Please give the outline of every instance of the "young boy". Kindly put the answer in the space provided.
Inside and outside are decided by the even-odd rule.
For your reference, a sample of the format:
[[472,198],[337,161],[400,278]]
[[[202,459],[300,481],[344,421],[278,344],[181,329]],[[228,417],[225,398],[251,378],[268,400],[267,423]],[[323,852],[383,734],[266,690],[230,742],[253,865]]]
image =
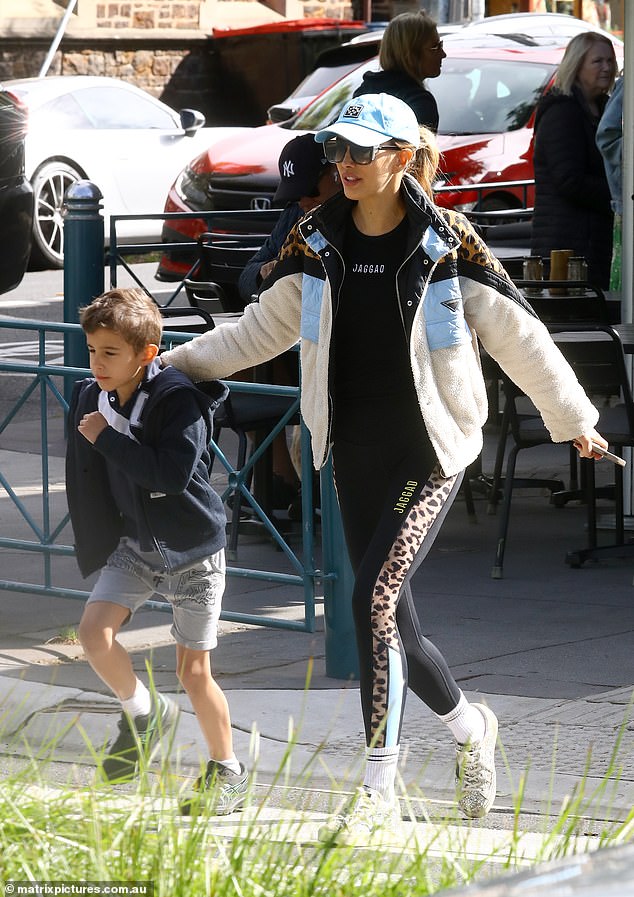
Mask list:
[[161,737],[175,732],[178,705],[160,694],[152,694],[134,672],[130,657],[116,638],[120,629],[152,594],[159,593],[171,602],[173,610],[172,634],[176,640],[177,674],[190,699],[212,758],[195,786],[196,794],[182,803],[181,812],[188,814],[203,801],[210,803],[217,814],[228,814],[245,802],[249,774],[234,754],[229,709],[225,696],[212,675],[209,651],[217,645],[217,627],[225,581],[225,515],[221,500],[210,485],[208,466],[213,413],[227,393],[218,380],[207,384],[209,396],[173,367],[160,367],[157,357],[163,319],[157,306],[141,289],[116,289],[105,293],[80,311],[80,319],[87,341],[93,377],[76,383],[69,410],[66,468],[67,493],[79,567],[84,577],[101,567],[101,572],[86,605],[79,627],[80,639],[90,665],[123,704],[119,732],[102,763],[105,780],[118,783],[135,777],[141,756],[149,758]]

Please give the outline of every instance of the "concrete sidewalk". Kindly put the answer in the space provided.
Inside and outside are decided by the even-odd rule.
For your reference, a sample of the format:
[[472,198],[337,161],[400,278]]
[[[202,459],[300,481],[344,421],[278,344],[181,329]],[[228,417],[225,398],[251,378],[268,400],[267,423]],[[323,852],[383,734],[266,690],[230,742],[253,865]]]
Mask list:
[[[584,546],[585,509],[571,505],[556,511],[542,494],[518,491],[514,499],[504,580],[490,579],[498,520],[486,514],[486,500],[476,495],[477,523],[469,522],[462,499],[455,504],[432,552],[413,581],[415,597],[425,633],[441,648],[467,696],[486,701],[500,717],[498,798],[486,826],[511,828],[518,791],[523,788],[521,824],[530,831],[581,787],[590,796],[609,773],[611,786],[586,805],[587,814],[597,820],[623,820],[634,804],[634,714],[630,703],[634,686],[634,594],[631,561],[612,561],[572,570],[564,562],[566,551]],[[333,792],[351,790],[357,782],[364,752],[357,683],[330,679],[325,676],[323,605],[318,603],[317,631],[311,634],[223,623],[219,646],[212,656],[215,672],[230,702],[238,756],[256,767],[259,787],[278,781],[280,794],[295,801],[297,793],[316,810],[332,807]],[[82,657],[80,646],[64,643],[63,635],[79,621],[81,602],[2,590],[0,600],[0,764],[6,770],[30,752],[40,751],[50,759],[46,774],[54,781],[89,781],[94,768],[86,739],[99,749],[114,733],[119,709]],[[404,721],[401,773],[408,794],[432,815],[453,814],[453,749],[447,732],[412,694]],[[175,696],[182,708],[174,763],[182,775],[197,775],[204,747],[186,696],[178,693],[169,615],[144,609],[121,636],[140,672],[150,663],[157,687]],[[302,619],[302,597],[297,588],[229,577],[225,609]],[[36,517],[41,499],[40,455],[25,450],[29,439],[0,440],[0,471]],[[32,583],[41,581],[42,560],[34,553],[1,549],[3,579]],[[523,473],[565,474],[567,449],[547,447],[523,453]],[[286,558],[268,543],[248,537],[240,541],[240,567],[271,564],[285,570]],[[51,444],[50,473],[53,527],[65,510],[60,442]],[[0,516],[4,536],[28,538],[29,525],[0,488]],[[70,558],[53,560],[58,585],[86,589]],[[483,466],[490,471],[495,438],[488,436]],[[278,775],[292,738],[291,759],[281,780]],[[71,544],[68,531],[58,541]]]

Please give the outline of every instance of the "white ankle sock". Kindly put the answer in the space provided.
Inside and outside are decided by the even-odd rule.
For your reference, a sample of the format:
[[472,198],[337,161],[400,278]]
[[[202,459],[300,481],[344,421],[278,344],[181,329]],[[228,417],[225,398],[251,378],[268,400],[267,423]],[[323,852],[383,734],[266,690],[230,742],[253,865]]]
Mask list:
[[226,760],[219,760],[215,762],[227,768],[235,774],[239,774],[241,771],[241,765],[234,753],[231,758]]
[[392,801],[395,796],[395,781],[400,749],[398,745],[393,747],[367,749],[366,765],[363,785],[376,791],[387,801]]
[[482,713],[475,707],[468,702],[462,692],[459,703],[448,715],[438,715],[440,720],[448,726],[454,738],[459,744],[476,743],[484,739],[485,729],[485,722]]
[[151,696],[149,691],[141,681],[137,678],[135,689],[131,697],[121,701],[123,710],[132,718],[148,715],[151,711]]

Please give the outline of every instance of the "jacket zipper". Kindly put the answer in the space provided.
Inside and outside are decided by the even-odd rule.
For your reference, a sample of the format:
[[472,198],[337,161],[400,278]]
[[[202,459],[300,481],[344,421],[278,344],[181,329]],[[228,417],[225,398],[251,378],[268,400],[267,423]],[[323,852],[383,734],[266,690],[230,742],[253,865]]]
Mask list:
[[[331,330],[328,349],[329,356],[328,367],[328,422],[326,438],[326,442],[321,460],[320,468],[325,465],[330,449],[332,442],[331,436],[334,413],[333,403],[331,389],[331,378],[332,374],[331,355],[333,343],[333,336],[335,320],[340,301],[340,296],[346,269],[345,262],[341,253],[334,244],[327,240],[327,245],[337,254],[342,266],[342,275],[339,281],[336,298],[336,304],[333,305],[332,311]],[[323,264],[326,277],[328,280],[328,273],[325,264]]]
[[[412,342],[414,330],[414,321],[418,314],[423,303],[428,286],[434,271],[439,262],[439,258],[433,262],[425,280],[423,294],[419,303],[412,322],[412,327],[408,343],[410,365],[412,372],[414,376],[413,355],[414,355]],[[405,258],[397,271],[395,281],[397,301],[400,315],[405,335],[407,339],[407,329],[404,318],[398,281],[399,274],[404,267],[411,259],[421,244],[417,243],[410,254]]]

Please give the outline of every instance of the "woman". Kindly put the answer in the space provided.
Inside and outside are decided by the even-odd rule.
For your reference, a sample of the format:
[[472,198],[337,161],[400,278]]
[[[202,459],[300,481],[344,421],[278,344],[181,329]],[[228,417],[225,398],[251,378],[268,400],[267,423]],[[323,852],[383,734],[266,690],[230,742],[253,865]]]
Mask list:
[[457,745],[457,797],[462,811],[471,818],[484,817],[493,804],[496,782],[494,756],[498,720],[489,708],[466,701],[439,650],[423,636],[408,582],[427,553],[459,488],[464,469],[478,457],[488,408],[474,335],[537,403],[555,441],[577,439],[582,457],[594,457],[590,439],[606,444],[593,428],[598,415],[541,323],[531,313],[501,267],[462,216],[436,208],[415,179],[406,174],[420,141],[419,125],[410,107],[388,94],[353,99],[333,124],[317,134],[328,160],[336,163],[344,191],[306,215],[291,232],[267,285],[238,322],[224,325],[162,356],[195,379],[221,377],[289,349],[301,336],[302,412],[311,432],[315,467],[320,469],[332,447],[336,486],[355,582],[352,599],[360,666],[360,688],[367,747],[365,781],[344,813],[319,831],[322,839],[354,840],[396,823],[399,809],[394,790],[405,696],[408,684],[448,728]]
[[423,79],[439,77],[443,59],[446,57],[436,24],[423,10],[412,13],[403,13],[390,20],[381,40],[379,58],[381,70],[376,72],[366,72],[359,88],[355,91],[354,96],[378,93],[387,93],[400,98],[412,107],[420,124],[436,132],[438,128],[439,116],[436,100],[431,92],[423,86]]
[[536,114],[534,145],[535,196],[531,243],[531,254],[549,258],[552,249],[572,249],[575,255],[584,256],[588,264],[588,281],[603,288],[609,287],[613,221],[608,183],[602,158],[595,141],[598,123],[615,80],[617,65],[613,45],[608,38],[597,32],[585,32],[577,35],[569,42],[555,78],[554,87],[539,103]]

